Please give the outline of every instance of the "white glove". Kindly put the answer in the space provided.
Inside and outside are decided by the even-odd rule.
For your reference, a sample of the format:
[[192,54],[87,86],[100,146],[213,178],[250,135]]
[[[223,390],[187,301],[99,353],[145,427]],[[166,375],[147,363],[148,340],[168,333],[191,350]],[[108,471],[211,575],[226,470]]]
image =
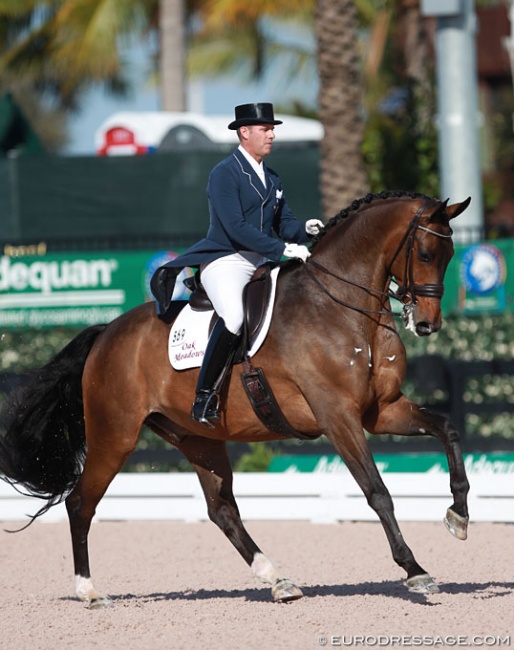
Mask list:
[[320,230],[324,228],[324,225],[322,221],[318,219],[311,219],[306,221],[305,226],[306,233],[310,235],[317,235]]
[[300,245],[293,243],[289,243],[291,244],[286,244],[285,249],[283,255],[289,258],[298,258],[305,262],[311,254],[308,248],[304,245]]

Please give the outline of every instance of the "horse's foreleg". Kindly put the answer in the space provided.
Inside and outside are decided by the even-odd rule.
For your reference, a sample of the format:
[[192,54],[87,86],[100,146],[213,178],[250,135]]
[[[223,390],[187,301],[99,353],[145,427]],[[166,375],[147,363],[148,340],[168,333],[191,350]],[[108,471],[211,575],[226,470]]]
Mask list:
[[444,522],[450,532],[460,540],[466,540],[469,517],[467,501],[469,486],[460,444],[459,434],[449,419],[421,407],[402,396],[399,400],[381,409],[378,416],[365,424],[367,430],[375,434],[416,435],[431,436],[440,440],[443,444],[447,459],[449,468],[450,488],[454,499],[453,503],[447,511]]
[[363,492],[369,505],[378,515],[388,539],[395,562],[407,572],[407,586],[411,592],[428,594],[437,592],[438,588],[434,581],[416,561],[412,552],[404,540],[395,517],[392,498],[378,471],[362,429],[358,429],[356,434],[350,433],[344,436],[340,433],[327,435],[339,453]]
[[254,575],[263,582],[272,586],[272,598],[279,603],[294,600],[303,597],[301,590],[290,580],[279,575],[271,562],[261,551],[250,536],[243,525],[233,492],[233,478],[232,469],[226,451],[225,442],[191,437],[177,445],[191,463],[198,475],[206,500],[209,518],[219,527],[251,568]]

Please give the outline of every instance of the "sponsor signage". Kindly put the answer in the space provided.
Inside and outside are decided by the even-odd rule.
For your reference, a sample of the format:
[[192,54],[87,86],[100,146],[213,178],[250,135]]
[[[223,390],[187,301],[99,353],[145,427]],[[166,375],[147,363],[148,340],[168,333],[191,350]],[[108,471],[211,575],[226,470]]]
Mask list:
[[[441,453],[399,453],[397,454],[375,454],[374,458],[379,471],[387,473],[448,473],[448,466],[446,456]],[[304,472],[337,473],[349,471],[341,458],[336,455],[281,455],[272,459],[268,472]],[[497,453],[483,454],[463,454],[466,470],[469,475],[478,473],[503,474],[514,474],[514,453]]]
[[[75,254],[49,254],[41,256],[10,257],[5,255],[0,258],[0,326],[4,328],[72,326],[86,326],[98,323],[106,323],[139,304],[152,299],[149,288],[149,282],[154,270],[168,260],[177,256],[180,251],[159,252],[106,252]],[[175,298],[181,298],[181,293],[188,291],[180,284]]]
[[456,246],[454,256],[450,263],[445,278],[445,294],[442,302],[443,314],[448,315],[491,313],[501,313],[514,310],[514,239],[505,239],[465,246]]
[[[69,326],[78,327],[108,322],[137,305],[152,299],[149,288],[149,281],[156,268],[180,254],[183,248],[171,251],[131,251],[39,254],[19,256],[7,255],[0,256],[0,326],[4,328]],[[455,254],[447,270],[442,305],[443,316],[514,311],[514,238],[466,246],[456,246]],[[178,279],[174,299],[186,298],[189,292],[180,281],[193,272],[187,268]],[[393,300],[393,311],[399,311],[401,306]]]

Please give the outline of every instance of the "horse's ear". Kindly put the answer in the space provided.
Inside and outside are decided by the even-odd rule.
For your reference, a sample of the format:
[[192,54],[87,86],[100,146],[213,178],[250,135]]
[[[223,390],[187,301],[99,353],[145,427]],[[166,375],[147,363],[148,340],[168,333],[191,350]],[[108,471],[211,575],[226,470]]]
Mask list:
[[447,207],[446,208],[446,213],[449,220],[450,220],[458,216],[467,209],[471,201],[471,197],[468,197],[467,199],[460,203],[453,204]]
[[[430,215],[429,222],[434,223],[439,221],[439,222],[443,221],[443,214],[447,208],[447,204],[449,199],[445,199],[447,200],[443,202],[438,202],[438,203],[434,210]],[[446,215],[444,218],[446,219]]]

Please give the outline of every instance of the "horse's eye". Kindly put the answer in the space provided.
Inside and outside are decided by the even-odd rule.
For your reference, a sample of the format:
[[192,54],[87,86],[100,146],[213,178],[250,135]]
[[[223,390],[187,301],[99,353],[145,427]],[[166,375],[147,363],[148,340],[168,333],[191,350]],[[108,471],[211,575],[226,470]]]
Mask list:
[[422,250],[418,252],[418,257],[420,261],[426,263],[430,263],[433,259],[432,255],[428,252]]

